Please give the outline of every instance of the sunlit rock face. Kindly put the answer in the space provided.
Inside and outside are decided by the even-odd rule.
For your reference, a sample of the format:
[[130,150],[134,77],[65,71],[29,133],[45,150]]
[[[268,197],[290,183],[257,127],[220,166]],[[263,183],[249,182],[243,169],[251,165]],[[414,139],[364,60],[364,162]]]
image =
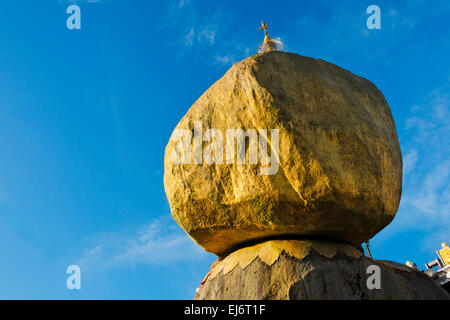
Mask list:
[[[224,259],[213,264],[210,272],[206,277],[199,289],[196,298],[200,300],[355,300],[428,300],[433,299],[450,300],[450,295],[435,281],[423,273],[398,263],[387,261],[376,261],[365,256],[349,245],[319,241],[273,240],[237,250]],[[377,272],[379,279],[375,279]]]
[[[402,182],[402,158],[394,122],[390,109],[382,93],[369,81],[328,62],[290,53],[274,51],[255,55],[236,64],[195,102],[179,123],[166,148],[164,182],[173,217],[192,238],[207,251],[223,256],[253,241],[275,238],[317,237],[340,241],[356,245],[369,239],[391,222],[398,208]],[[267,131],[267,139],[258,131],[254,141],[266,142],[271,162],[260,161],[262,143],[258,147],[257,163],[251,160],[254,151],[248,138],[245,147],[245,163],[227,164],[226,129],[242,129],[248,133],[253,129]],[[176,163],[174,155],[180,150],[179,128],[191,133],[193,146],[189,150],[190,162]],[[214,141],[209,129],[217,129],[223,137],[223,148],[210,148]],[[222,156],[215,159],[211,162],[211,154]]]

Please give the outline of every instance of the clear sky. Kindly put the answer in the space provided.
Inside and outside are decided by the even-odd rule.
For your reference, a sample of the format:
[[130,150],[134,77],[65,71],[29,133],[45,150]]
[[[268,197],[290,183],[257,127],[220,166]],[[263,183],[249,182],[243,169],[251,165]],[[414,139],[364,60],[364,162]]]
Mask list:
[[[196,246],[173,221],[163,187],[163,163],[164,149],[175,126],[195,100],[233,64],[253,54],[264,35],[257,29],[263,19],[269,24],[269,34],[285,41],[287,51],[327,60],[370,80],[384,93],[395,118],[404,160],[404,186],[400,209],[393,223],[371,241],[374,258],[403,262],[413,260],[421,267],[433,258],[442,241],[450,241],[450,124],[450,2],[417,0],[397,1],[228,1],[172,0],[168,1],[118,0],[76,1],[81,9],[81,30],[68,30],[66,8],[73,2],[60,0],[0,1],[0,299],[191,299],[215,257]],[[82,272],[82,290],[66,289],[66,267],[72,264],[80,265]],[[366,9],[373,3],[381,8],[381,30],[368,30]]]

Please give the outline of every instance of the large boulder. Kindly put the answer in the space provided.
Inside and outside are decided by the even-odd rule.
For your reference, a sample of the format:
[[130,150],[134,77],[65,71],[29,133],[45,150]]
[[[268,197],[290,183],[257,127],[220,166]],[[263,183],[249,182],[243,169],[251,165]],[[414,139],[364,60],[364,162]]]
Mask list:
[[[280,237],[289,238],[303,236],[327,238],[357,245],[369,239],[391,222],[398,208],[402,183],[402,158],[394,122],[390,109],[382,93],[369,81],[326,61],[283,52],[268,52],[250,57],[236,64],[195,102],[177,126],[166,148],[164,182],[173,217],[190,236],[207,251],[223,256],[251,242]],[[245,149],[245,162],[235,154],[234,139],[228,138],[228,129],[242,129],[249,137]],[[261,157],[266,146],[270,157]],[[253,148],[258,140],[258,158]]]
[[450,295],[434,280],[423,273],[403,265],[393,262],[372,260],[348,245],[318,241],[277,240],[264,242],[257,245],[243,248],[234,252],[225,258],[214,263],[209,274],[205,278],[199,289],[196,299],[202,300],[362,300],[402,300],[443,299],[450,300]]

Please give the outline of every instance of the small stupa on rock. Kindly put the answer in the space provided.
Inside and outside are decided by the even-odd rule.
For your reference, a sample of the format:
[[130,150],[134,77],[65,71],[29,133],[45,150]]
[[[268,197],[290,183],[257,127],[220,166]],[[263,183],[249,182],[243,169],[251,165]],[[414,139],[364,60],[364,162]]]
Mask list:
[[267,30],[268,26],[264,21],[261,22],[262,26],[258,29],[260,30],[264,30],[265,38],[264,36],[264,41],[259,45],[258,49],[258,53],[260,53],[272,51],[283,51],[284,49],[284,45],[282,41],[278,38],[271,38],[268,34]]

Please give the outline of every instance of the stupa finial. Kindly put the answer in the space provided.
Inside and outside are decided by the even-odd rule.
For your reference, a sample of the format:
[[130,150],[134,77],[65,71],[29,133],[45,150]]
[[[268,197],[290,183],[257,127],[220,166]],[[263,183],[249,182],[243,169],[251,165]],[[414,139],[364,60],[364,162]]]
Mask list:
[[259,53],[264,52],[266,52],[278,50],[283,50],[283,46],[282,42],[278,39],[273,39],[268,35],[267,30],[268,26],[263,20],[261,23],[262,26],[257,30],[264,30],[265,37],[263,43],[259,45],[258,50]]
[[257,30],[264,30],[265,36],[268,36],[266,29],[268,28],[268,26],[263,20],[262,23],[262,27],[261,27]]

